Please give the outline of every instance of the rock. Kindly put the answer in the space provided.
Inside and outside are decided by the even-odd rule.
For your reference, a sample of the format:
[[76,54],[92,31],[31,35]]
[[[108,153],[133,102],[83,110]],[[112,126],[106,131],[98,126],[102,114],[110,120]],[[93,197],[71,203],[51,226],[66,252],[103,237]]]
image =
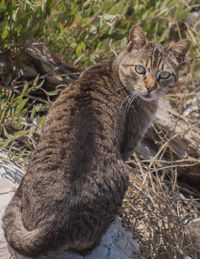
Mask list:
[[[14,193],[14,189],[18,186],[17,185],[6,179],[3,179],[1,176],[0,181],[0,226],[2,225],[1,219],[3,215],[3,213],[7,205],[12,197]],[[1,259],[5,259],[10,257],[10,254],[7,247],[7,244],[4,238],[4,234],[2,228],[0,227],[0,257]]]
[[25,52],[31,64],[33,64],[38,73],[41,75],[47,80],[48,86],[50,88],[53,90],[59,84],[66,84],[66,85],[79,78],[79,76],[82,70],[68,65],[66,64],[62,61],[51,51],[46,47],[45,43],[39,41],[35,39],[29,39],[24,43]]

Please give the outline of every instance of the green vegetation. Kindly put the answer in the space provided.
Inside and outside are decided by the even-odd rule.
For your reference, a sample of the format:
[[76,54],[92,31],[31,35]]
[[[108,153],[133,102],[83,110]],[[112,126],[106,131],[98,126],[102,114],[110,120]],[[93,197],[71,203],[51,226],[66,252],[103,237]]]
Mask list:
[[42,40],[47,43],[50,48],[58,54],[68,63],[76,62],[80,66],[86,66],[97,61],[104,56],[110,55],[110,49],[119,50],[125,46],[127,37],[127,33],[133,24],[140,23],[152,41],[157,41],[175,40],[187,37],[192,40],[192,45],[191,49],[194,56],[197,55],[197,51],[199,23],[199,18],[191,25],[192,18],[191,14],[199,11],[199,1],[189,0],[157,0],[139,0],[91,0],[83,1],[77,0],[73,1],[67,0],[36,0],[32,1],[16,0],[2,0],[0,3],[0,21],[1,25],[0,32],[0,43],[2,48],[13,48],[18,44],[22,44],[27,39],[33,37]]
[[[191,39],[191,47],[188,61],[190,65],[190,74],[195,78],[195,71],[197,71],[200,63],[200,48],[198,45],[199,41],[200,17],[195,15],[200,11],[200,5],[198,0],[119,0],[89,0],[85,1],[75,0],[1,0],[0,3],[0,54],[4,53],[8,50],[8,55],[15,63],[19,58],[23,60],[23,43],[28,39],[32,37],[45,42],[49,48],[68,64],[83,68],[100,60],[119,52],[127,44],[127,35],[129,30],[133,24],[140,23],[151,40],[165,43],[183,38],[187,38]],[[31,138],[33,131],[30,131],[31,126],[36,124],[39,128],[40,124],[44,122],[44,114],[48,107],[48,102],[44,101],[40,103],[36,102],[29,103],[30,93],[42,86],[41,81],[37,79],[32,83],[22,82],[18,83],[17,76],[10,75],[8,82],[0,81],[0,145],[5,148],[9,148],[13,151],[13,144],[22,139],[22,137],[32,143],[34,142]]]

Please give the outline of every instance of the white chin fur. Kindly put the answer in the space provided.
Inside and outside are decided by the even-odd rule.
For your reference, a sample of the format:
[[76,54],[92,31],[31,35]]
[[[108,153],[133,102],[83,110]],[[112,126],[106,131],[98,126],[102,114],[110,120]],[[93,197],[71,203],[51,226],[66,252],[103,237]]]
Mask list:
[[138,96],[144,100],[147,101],[152,101],[156,99],[156,96],[154,94],[150,93],[140,93]]

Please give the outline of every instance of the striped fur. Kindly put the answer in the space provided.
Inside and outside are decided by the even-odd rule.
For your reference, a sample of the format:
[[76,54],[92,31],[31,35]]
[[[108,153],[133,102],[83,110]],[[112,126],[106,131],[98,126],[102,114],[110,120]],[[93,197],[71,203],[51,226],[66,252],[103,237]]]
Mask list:
[[[177,55],[181,56],[181,50],[174,52],[155,43],[148,42],[141,28],[136,25],[131,29],[128,46],[117,58],[105,61],[87,69],[78,80],[67,87],[53,104],[48,114],[40,141],[31,155],[25,175],[17,191],[5,212],[3,219],[3,227],[7,241],[12,248],[23,255],[34,257],[51,253],[59,249],[71,249],[84,254],[89,253],[99,242],[104,233],[119,212],[128,183],[128,168],[124,162],[130,155],[150,124],[157,109],[158,101],[162,91],[167,85],[172,84],[177,80],[178,60]],[[163,69],[171,73],[170,80],[158,80],[158,75]],[[135,69],[135,65],[141,65],[146,69],[146,74],[138,74]],[[182,43],[182,52],[186,53]]]

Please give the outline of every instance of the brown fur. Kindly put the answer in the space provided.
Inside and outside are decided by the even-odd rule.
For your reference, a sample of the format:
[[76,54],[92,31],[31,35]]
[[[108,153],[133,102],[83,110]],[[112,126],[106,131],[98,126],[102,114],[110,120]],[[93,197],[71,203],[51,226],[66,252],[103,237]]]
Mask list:
[[[83,254],[90,252],[99,242],[101,238],[118,213],[128,184],[128,169],[124,161],[129,157],[151,123],[156,111],[159,99],[163,89],[174,84],[177,80],[177,75],[179,58],[184,56],[189,46],[188,40],[183,41],[174,45],[175,52],[165,48],[158,44],[149,42],[140,26],[136,25],[130,31],[128,46],[117,58],[105,61],[87,69],[78,80],[73,83],[62,92],[50,109],[40,141],[30,158],[26,173],[17,191],[5,212],[3,219],[3,227],[7,241],[11,247],[21,254],[29,256],[37,256],[65,248],[74,250]],[[171,73],[167,80],[159,79],[159,73],[164,70]],[[139,74],[136,70],[135,64],[145,67],[146,74]]]

